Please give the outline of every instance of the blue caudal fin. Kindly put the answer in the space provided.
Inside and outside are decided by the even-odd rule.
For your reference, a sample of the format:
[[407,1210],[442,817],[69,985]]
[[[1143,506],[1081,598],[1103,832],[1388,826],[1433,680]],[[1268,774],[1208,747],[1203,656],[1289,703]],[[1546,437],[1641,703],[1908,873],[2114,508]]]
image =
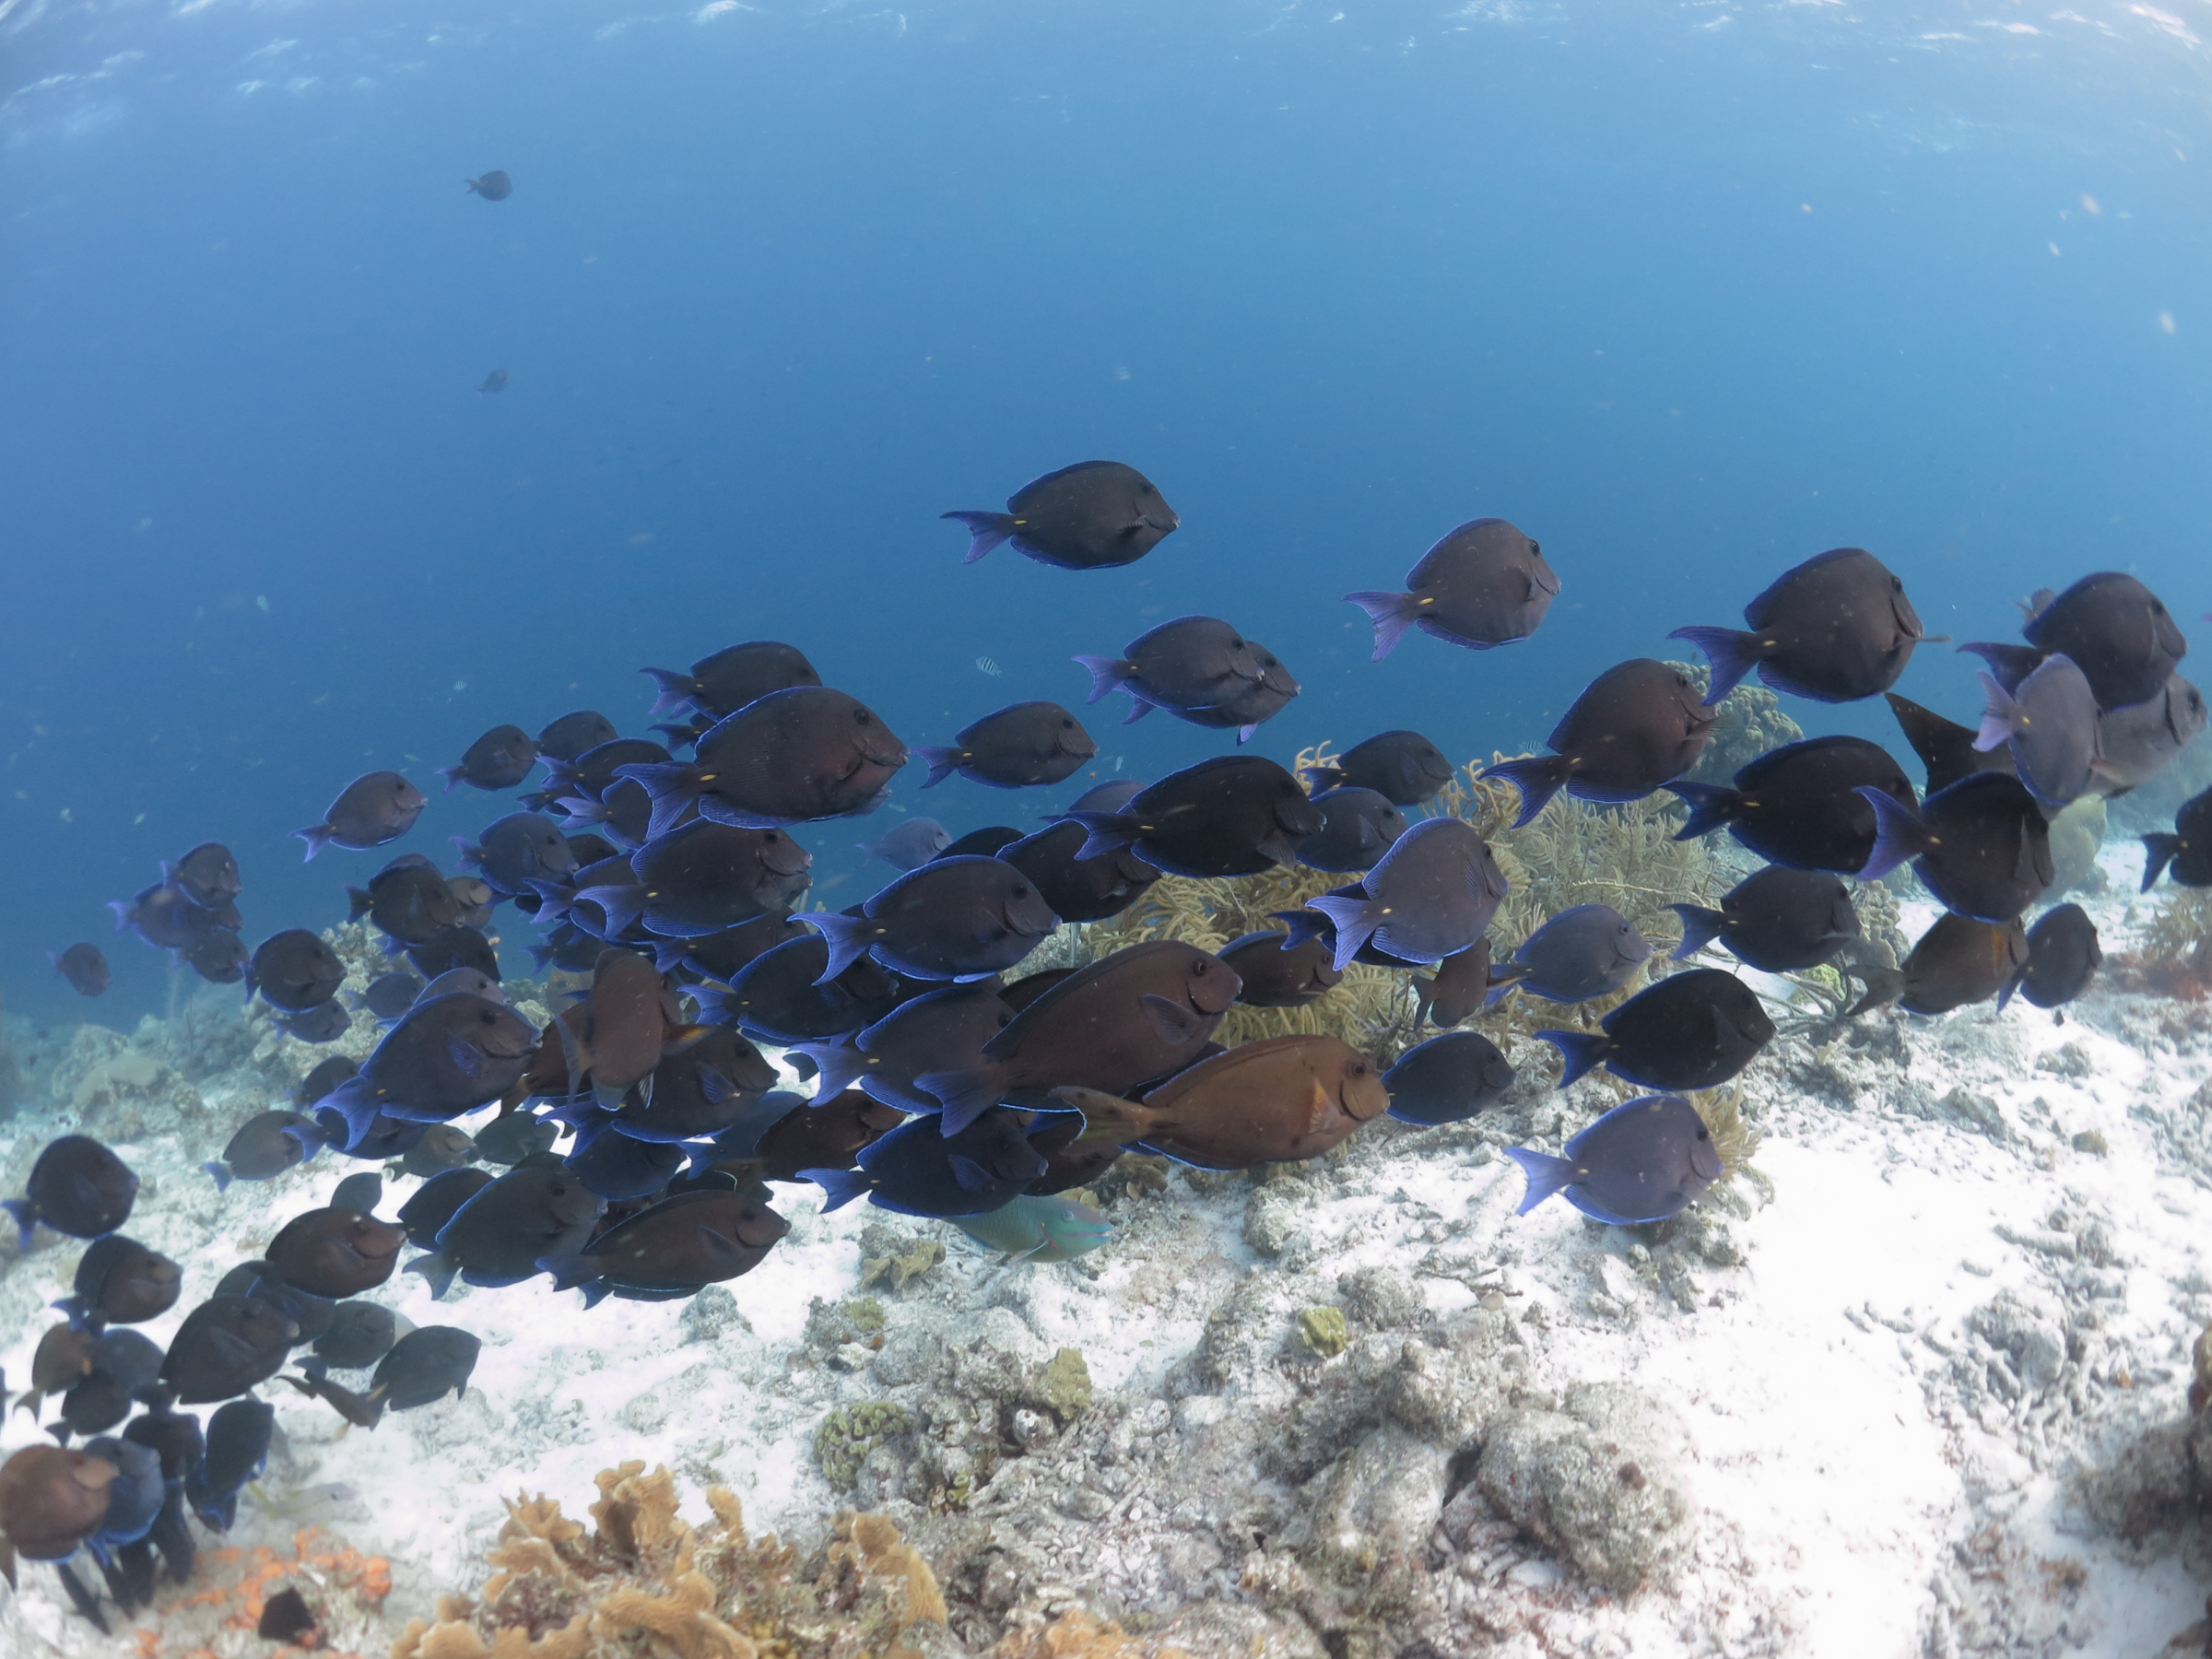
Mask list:
[[936,746],[920,746],[913,752],[928,769],[928,776],[921,787],[933,788],[958,771],[965,752],[956,747]]
[[1666,637],[1689,641],[1708,658],[1711,683],[1702,701],[1709,707],[1719,702],[1757,666],[1763,653],[1759,636],[1742,630],[1714,626],[1694,626],[1675,629]]
[[18,1253],[29,1251],[37,1218],[28,1198],[0,1201],[0,1209],[15,1219],[18,1228]]
[[654,681],[658,689],[658,698],[648,712],[648,718],[680,712],[692,708],[698,682],[690,675],[648,667],[640,670]]
[[1140,821],[1132,815],[1080,810],[1062,815],[1062,820],[1080,823],[1087,832],[1087,840],[1076,854],[1078,861],[1098,857],[1131,845],[1140,829]]
[[200,1168],[215,1181],[218,1193],[226,1193],[233,1178],[228,1167],[218,1160],[210,1160],[201,1164]]
[[2022,724],[2021,711],[2017,700],[1993,675],[1983,671],[1977,675],[1984,689],[1985,704],[1981,725],[1971,746],[1978,752],[1986,753],[2005,745],[2018,733]]
[[1720,830],[1734,820],[1745,798],[1738,791],[1716,785],[1676,781],[1664,786],[1682,799],[1689,808],[1686,824],[1673,838],[1678,841],[1695,839]]
[[303,862],[312,862],[333,840],[335,832],[329,824],[319,824],[294,831],[295,836],[302,840],[306,847]]
[[1855,792],[1869,802],[1877,817],[1877,837],[1865,865],[1853,875],[1861,881],[1874,881],[1919,855],[1927,847],[1927,830],[1919,815],[1874,786],[1859,786]]
[[1521,1167],[1526,1180],[1526,1189],[1515,1213],[1524,1216],[1539,1204],[1573,1183],[1583,1171],[1572,1160],[1521,1147],[1506,1147],[1503,1152]]
[[1687,903],[1673,903],[1666,907],[1676,912],[1681,921],[1684,932],[1683,941],[1672,954],[1673,960],[1687,958],[1716,938],[1726,924],[1727,917],[1722,912]]
[[115,919],[115,931],[120,933],[128,930],[132,924],[135,908],[130,900],[112,900],[106,902]]
[[805,1054],[817,1066],[816,1091],[809,1105],[822,1105],[850,1089],[867,1069],[867,1055],[849,1042],[827,1041],[792,1045],[790,1052]]
[[599,1277],[597,1266],[574,1251],[537,1258],[535,1265],[541,1271],[553,1276],[555,1290],[566,1290],[575,1288]]
[[401,1271],[421,1275],[429,1287],[433,1300],[443,1300],[459,1268],[459,1263],[441,1253],[432,1253],[418,1257],[407,1264]]
[[824,912],[809,912],[795,918],[821,932],[828,945],[828,960],[824,971],[814,982],[818,985],[829,984],[865,955],[876,925],[863,918]]
[[445,793],[452,793],[464,778],[466,767],[457,764],[453,766],[435,769],[438,774],[445,780]]
[[1379,662],[1389,656],[1421,613],[1422,602],[1415,594],[1363,590],[1344,595],[1347,601],[1358,605],[1367,612],[1375,629],[1375,643],[1371,660]]
[[84,1329],[91,1309],[84,1297],[73,1295],[51,1303],[52,1308],[64,1312],[72,1330],[80,1331]]
[[1989,671],[2007,692],[2015,691],[2020,683],[2040,665],[2048,653],[2035,647],[1992,641],[1970,641],[1957,646],[1957,653],[1978,654],[1987,663]]
[[1504,776],[1520,790],[1524,802],[1513,827],[1523,828],[1532,821],[1571,778],[1574,763],[1570,757],[1554,755],[1524,757],[1494,764],[1485,769],[1481,776]]
[[1596,1034],[1547,1030],[1535,1032],[1535,1038],[1552,1043],[1561,1053],[1562,1073],[1558,1087],[1563,1088],[1577,1081],[1598,1065],[1604,1057],[1607,1046],[1606,1038]]
[[962,562],[966,564],[977,561],[1012,536],[1018,522],[1010,514],[992,512],[956,512],[940,514],[940,518],[960,523],[971,534],[971,544]]
[[2000,1014],[2004,1011],[2025,980],[2027,969],[2024,965],[2007,975],[2000,988],[1996,999],[1996,1009]]
[[2171,832],[2151,832],[2141,837],[2146,850],[2146,864],[2140,891],[2148,892],[2181,848],[2181,837]]
[[937,1100],[941,1105],[940,1130],[944,1135],[955,1135],[1000,1101],[1002,1096],[994,1073],[982,1068],[946,1070],[923,1074],[914,1080],[916,1089]]
[[630,763],[616,769],[616,776],[636,782],[646,790],[652,803],[652,815],[648,837],[656,838],[674,827],[686,806],[697,800],[702,792],[698,767],[672,761],[660,763]]
[[1128,686],[1133,674],[1133,667],[1124,660],[1099,655],[1077,655],[1073,660],[1088,670],[1092,677],[1092,687],[1086,702],[1096,703],[1115,689]]
[[873,1186],[872,1178],[862,1171],[813,1168],[797,1171],[799,1178],[813,1182],[823,1189],[825,1196],[822,1213],[828,1213],[866,1194]]
[[613,938],[624,934],[642,914],[641,887],[608,884],[582,889],[574,893],[572,902],[589,901],[598,906],[606,918],[606,937]]
[[1325,916],[1335,928],[1334,962],[1335,971],[1341,973],[1373,934],[1380,919],[1371,901],[1364,897],[1323,894],[1308,900],[1307,908]]
[[1272,920],[1282,922],[1288,930],[1288,936],[1280,948],[1288,951],[1329,932],[1334,924],[1328,918],[1312,908],[1270,913]]

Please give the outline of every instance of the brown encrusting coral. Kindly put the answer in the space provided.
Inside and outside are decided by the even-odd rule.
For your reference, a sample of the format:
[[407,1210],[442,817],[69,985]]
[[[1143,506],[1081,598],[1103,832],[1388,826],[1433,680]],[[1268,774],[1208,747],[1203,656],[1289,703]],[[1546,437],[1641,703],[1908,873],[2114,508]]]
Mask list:
[[413,1620],[391,1647],[391,1659],[593,1659],[650,1654],[686,1659],[895,1659],[919,1652],[903,1639],[917,1625],[943,1623],[947,1611],[929,1565],[881,1516],[841,1512],[828,1543],[808,1559],[771,1537],[749,1538],[735,1494],[718,1487],[705,1493],[713,1519],[696,1529],[679,1517],[673,1475],[633,1461],[599,1474],[589,1531],[549,1497],[517,1498],[488,1559],[495,1571],[478,1595],[441,1598],[435,1621]]

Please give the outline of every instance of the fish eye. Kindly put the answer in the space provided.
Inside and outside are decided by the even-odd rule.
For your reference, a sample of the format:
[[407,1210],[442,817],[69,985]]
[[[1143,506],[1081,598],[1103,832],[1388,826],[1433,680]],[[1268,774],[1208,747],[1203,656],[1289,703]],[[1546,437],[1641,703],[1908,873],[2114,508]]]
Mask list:
[[854,710],[853,714],[856,724],[870,724],[871,718],[869,712],[864,708]]
[[1893,591],[1901,593],[1902,585],[1901,579],[1893,573],[1890,577],[1890,581]]
[[2160,616],[2165,614],[2165,608],[2160,601],[2154,596],[2151,600],[2150,605],[2151,613],[2155,616]]

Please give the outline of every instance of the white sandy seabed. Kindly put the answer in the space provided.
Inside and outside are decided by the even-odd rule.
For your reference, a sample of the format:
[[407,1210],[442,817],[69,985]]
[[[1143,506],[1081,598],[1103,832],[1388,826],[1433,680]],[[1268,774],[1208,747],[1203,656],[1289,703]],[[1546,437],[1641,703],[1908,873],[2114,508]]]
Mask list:
[[[851,1502],[890,1512],[937,1561],[958,1611],[949,1646],[982,1650],[1000,1630],[1083,1604],[1210,1654],[1784,1654],[1833,1659],[1987,1653],[2147,1659],[2204,1616],[2208,1574],[2175,1449],[2194,1337],[2212,1319],[2212,1096],[2206,1005],[2122,993],[2104,982],[2062,1021],[2022,1005],[1924,1020],[1881,1013],[1828,1048],[1779,1040],[1746,1077],[1765,1181],[1667,1230],[1599,1228],[1557,1202],[1516,1218],[1523,1182],[1499,1144],[1554,1145],[1611,1100],[1586,1085],[1451,1131],[1370,1130],[1335,1158],[1253,1181],[1176,1173],[1112,1201],[1115,1241],[1080,1264],[1008,1267],[950,1229],[858,1206],[822,1217],[812,1187],[782,1189],[793,1233],[759,1270],[691,1304],[582,1303],[547,1281],[432,1299],[405,1274],[375,1294],[417,1324],[460,1324],[486,1344],[468,1395],[346,1433],[329,1407],[271,1383],[283,1439],[229,1544],[288,1543],[304,1518],[392,1563],[391,1597],[333,1639],[369,1654],[443,1592],[474,1586],[508,1497],[544,1490],[581,1513],[595,1470],[634,1457],[740,1493],[751,1524],[806,1541]],[[70,1108],[30,1107],[0,1130],[0,1166],[18,1185],[41,1144],[70,1126],[111,1135],[145,1182],[128,1231],[187,1265],[185,1308],[349,1171],[337,1159],[221,1195],[197,1169],[242,1116],[279,1098],[268,1035],[193,1081],[176,1020],[127,1040],[80,1028],[48,1067]],[[18,1389],[79,1248],[43,1233],[29,1255],[0,1263],[1,1363]],[[29,1564],[0,1619],[0,1649],[78,1654],[126,1652],[68,1615],[52,1570]],[[908,1427],[865,1458],[854,1489],[832,1490],[816,1465],[815,1430],[837,1406],[894,1402]],[[937,1238],[948,1259],[856,1311],[865,1229],[879,1253]],[[2096,914],[2109,953],[2128,947],[2137,853],[2114,848]],[[1096,1394],[1079,1414],[1040,1406],[1033,1381],[1059,1347],[1079,1348]],[[246,1630],[206,1636],[142,1614],[157,1652],[267,1653]],[[1543,1472],[1618,1456],[1632,1503],[1546,1483]],[[1341,1308],[1351,1347],[1324,1361],[1300,1339],[1299,1312]],[[28,1417],[10,1412],[0,1452],[40,1440]]]

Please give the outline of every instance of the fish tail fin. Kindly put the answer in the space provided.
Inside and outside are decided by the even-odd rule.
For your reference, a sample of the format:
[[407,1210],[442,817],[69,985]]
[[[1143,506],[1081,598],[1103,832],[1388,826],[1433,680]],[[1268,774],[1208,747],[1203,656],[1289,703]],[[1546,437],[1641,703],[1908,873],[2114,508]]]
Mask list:
[[579,1253],[572,1251],[538,1257],[534,1264],[538,1270],[553,1277],[555,1290],[573,1289],[599,1277],[596,1266],[589,1262]]
[[1139,830],[1139,820],[1131,815],[1082,811],[1072,811],[1063,816],[1064,820],[1079,822],[1087,832],[1087,839],[1076,855],[1078,861],[1098,857],[1131,846]]
[[1070,1147],[1124,1146],[1143,1138],[1148,1134],[1172,1126],[1168,1121],[1139,1104],[1101,1090],[1072,1086],[1053,1088],[1049,1097],[1062,1107],[1078,1112],[1084,1119],[1084,1131]]
[[1720,830],[1733,820],[1745,797],[1738,791],[1717,785],[1677,781],[1664,786],[1682,799],[1688,807],[1688,819],[1674,838],[1677,841],[1696,839]]
[[1926,832],[1919,816],[1877,787],[1862,785],[1855,792],[1867,801],[1876,814],[1877,836],[1864,865],[1853,874],[1861,881],[1876,881],[1924,851]]
[[667,747],[674,748],[695,744],[701,733],[700,729],[691,725],[663,723],[654,723],[650,729],[663,735]]
[[1506,1147],[1503,1152],[1522,1169],[1526,1181],[1524,1195],[1515,1210],[1516,1215],[1524,1215],[1547,1199],[1558,1194],[1574,1182],[1581,1171],[1572,1160],[1521,1147]]
[[1018,522],[1010,513],[988,512],[968,512],[957,511],[941,514],[940,518],[959,523],[971,533],[971,544],[962,560],[964,565],[975,562],[1013,536]]
[[2147,893],[2155,885],[2181,847],[2181,838],[2172,832],[2150,832],[2141,837],[2146,852],[2146,864],[2140,890]]
[[1359,606],[1367,613],[1375,629],[1375,643],[1371,660],[1379,662],[1388,657],[1420,615],[1421,600],[1412,593],[1361,591],[1345,594],[1345,600]]
[[1093,682],[1086,703],[1095,703],[1118,688],[1127,687],[1134,670],[1126,661],[1100,655],[1086,655],[1078,654],[1073,660],[1089,671]]
[[2023,965],[2006,976],[2000,987],[1995,1000],[1996,1011],[2003,1013],[2024,982],[2028,969]]
[[325,823],[312,826],[294,831],[295,836],[305,843],[304,862],[311,862],[332,842],[335,833],[333,827]]
[[1976,654],[1983,659],[1993,676],[2009,690],[2014,688],[2045,659],[2048,653],[2033,646],[1988,641],[1970,641],[1958,645],[1957,653]]
[[928,775],[921,787],[925,789],[934,787],[954,773],[959,768],[963,752],[957,747],[937,746],[919,746],[913,753],[928,769]]
[[1312,793],[1320,793],[1344,785],[1347,782],[1345,774],[1338,767],[1324,765],[1313,765],[1301,768],[1300,775]]
[[648,712],[648,718],[683,712],[691,707],[699,684],[691,676],[674,671],[647,667],[640,671],[653,680],[658,689],[656,701]]
[[864,919],[824,912],[804,913],[798,919],[820,932],[828,945],[828,959],[824,970],[814,982],[818,985],[829,984],[866,955],[869,944],[866,935],[870,924]]
[[107,905],[115,919],[115,932],[124,932],[130,927],[135,906],[130,900],[110,900]]
[[214,1180],[218,1193],[226,1193],[233,1178],[228,1167],[218,1159],[201,1163],[200,1168]]
[[606,938],[618,937],[641,918],[642,909],[639,888],[606,885],[579,890],[574,894],[572,902],[591,901],[598,906],[606,918]]
[[1329,918],[1312,909],[1271,912],[1270,919],[1283,923],[1288,930],[1288,936],[1281,948],[1287,951],[1294,949],[1327,932],[1332,924]]
[[1512,827],[1524,828],[1536,817],[1572,776],[1573,761],[1570,757],[1551,755],[1547,756],[1528,756],[1496,763],[1483,770],[1482,777],[1503,776],[1521,791],[1524,803]]
[[465,767],[459,764],[451,766],[436,768],[437,774],[445,780],[445,793],[450,794],[459,784],[465,773]]
[[857,1169],[810,1168],[796,1171],[799,1178],[813,1182],[823,1189],[825,1199],[821,1212],[826,1214],[866,1194],[873,1185],[872,1178]]
[[1715,626],[1695,626],[1674,629],[1667,638],[1687,641],[1706,656],[1710,666],[1710,686],[1702,700],[1707,707],[1717,704],[1758,665],[1763,653],[1758,635],[1736,629]]
[[1893,1002],[1902,995],[1906,988],[1906,977],[1901,971],[1879,966],[1853,966],[1850,972],[1864,982],[1866,988],[1865,994],[1846,1011],[1846,1018],[1853,1018]]
[[659,763],[633,763],[616,768],[616,776],[639,782],[652,800],[648,838],[657,838],[675,827],[686,807],[697,800],[703,792],[700,771],[694,765],[673,761]]
[[1307,908],[1326,917],[1335,929],[1334,970],[1341,973],[1376,930],[1380,920],[1371,900],[1352,895],[1321,895],[1307,901]]
[[1993,675],[1983,670],[1977,675],[1984,689],[1985,704],[1979,730],[1971,745],[1976,751],[1985,753],[2001,747],[2016,734],[2020,724],[2020,711],[2018,701]]
[[1550,1030],[1534,1032],[1537,1039],[1550,1043],[1560,1052],[1562,1072],[1558,1087],[1563,1088],[1577,1081],[1600,1064],[1606,1051],[1606,1040],[1599,1034]]
[[442,1300],[449,1290],[460,1265],[452,1258],[441,1253],[431,1253],[416,1258],[403,1268],[402,1272],[420,1274],[430,1288],[432,1300]]
[[1488,1007],[1500,1001],[1524,979],[1528,971],[1527,967],[1518,964],[1509,964],[1502,967],[1492,967],[1491,982],[1484,996],[1484,1006]]
[[19,1253],[28,1251],[33,1235],[36,1218],[29,1198],[0,1201],[0,1208],[17,1222],[18,1232],[18,1248]]
[[1719,911],[1687,903],[1674,903],[1665,907],[1676,912],[1682,924],[1684,935],[1681,944],[1671,953],[1673,959],[1684,959],[1717,938],[1726,923],[1726,915]]
[[52,1309],[64,1312],[71,1331],[83,1331],[92,1312],[85,1297],[74,1294],[51,1303]]
[[915,1088],[938,1100],[941,1108],[940,1129],[945,1135],[959,1134],[984,1112],[999,1103],[1002,1096],[996,1073],[983,1068],[957,1068],[923,1074],[915,1078]]
[[851,1089],[866,1070],[867,1055],[850,1042],[828,1041],[791,1045],[790,1052],[806,1055],[817,1066],[816,1093],[808,1104],[820,1105]]

